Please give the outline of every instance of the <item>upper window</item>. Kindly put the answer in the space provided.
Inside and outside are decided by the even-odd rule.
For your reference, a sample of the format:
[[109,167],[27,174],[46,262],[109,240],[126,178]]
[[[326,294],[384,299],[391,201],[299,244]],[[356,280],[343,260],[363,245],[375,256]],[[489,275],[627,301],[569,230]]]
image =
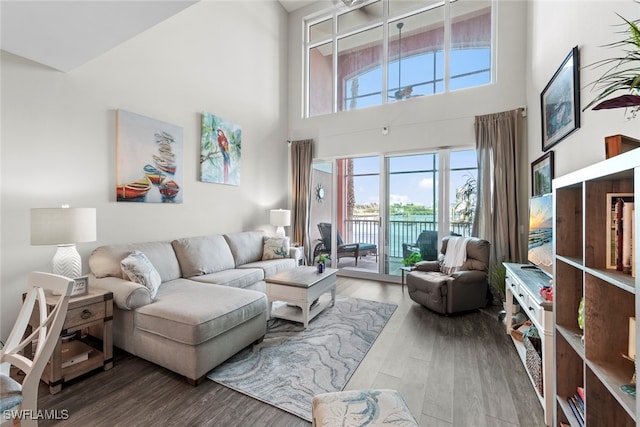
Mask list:
[[306,22],[306,113],[308,117],[399,101],[414,97],[435,94],[487,84],[492,82],[492,0],[376,0],[349,11],[337,10]]

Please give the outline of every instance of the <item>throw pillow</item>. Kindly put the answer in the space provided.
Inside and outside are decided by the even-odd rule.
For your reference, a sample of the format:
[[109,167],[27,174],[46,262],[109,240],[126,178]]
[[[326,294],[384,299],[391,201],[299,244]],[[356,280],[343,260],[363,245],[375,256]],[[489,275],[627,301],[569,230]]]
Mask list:
[[287,258],[289,255],[289,237],[264,237],[263,252],[262,260],[267,260],[283,258]]
[[161,278],[158,272],[146,256],[141,251],[135,251],[121,261],[121,266],[123,274],[125,277],[132,281],[140,284],[149,289],[152,299],[155,299],[158,289],[161,284]]

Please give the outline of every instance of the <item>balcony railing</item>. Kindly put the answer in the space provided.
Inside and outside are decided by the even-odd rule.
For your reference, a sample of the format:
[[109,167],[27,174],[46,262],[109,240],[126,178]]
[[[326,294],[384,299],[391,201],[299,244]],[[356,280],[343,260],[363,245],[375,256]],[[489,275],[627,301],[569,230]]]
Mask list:
[[[389,223],[389,236],[388,240],[390,257],[403,257],[402,246],[403,242],[412,244],[416,242],[419,235],[422,231],[437,230],[437,222],[431,221],[391,220]],[[360,219],[354,218],[349,220],[345,220],[344,229],[344,235],[345,243],[365,243],[378,244],[380,228],[378,220]],[[450,222],[451,232],[464,236],[470,236],[471,228],[471,223],[467,222]]]

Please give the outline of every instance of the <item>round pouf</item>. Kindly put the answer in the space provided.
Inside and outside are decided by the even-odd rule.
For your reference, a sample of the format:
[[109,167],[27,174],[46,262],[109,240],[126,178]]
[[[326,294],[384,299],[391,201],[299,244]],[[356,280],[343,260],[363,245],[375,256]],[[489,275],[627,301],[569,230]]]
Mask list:
[[314,396],[312,405],[313,425],[319,427],[342,426],[346,427],[365,426],[394,426],[417,427],[418,424],[410,412],[402,396],[395,390],[378,389],[380,390],[354,390],[321,394]]

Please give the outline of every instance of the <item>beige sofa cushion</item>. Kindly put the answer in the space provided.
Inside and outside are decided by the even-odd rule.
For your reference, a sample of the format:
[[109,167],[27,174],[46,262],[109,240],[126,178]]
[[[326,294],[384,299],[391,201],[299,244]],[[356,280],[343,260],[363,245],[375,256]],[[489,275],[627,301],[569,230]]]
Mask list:
[[224,236],[232,253],[235,260],[235,266],[243,265],[247,263],[261,260],[263,253],[263,239],[264,233],[260,231],[249,231],[245,232],[241,232],[225,234]]
[[101,246],[95,249],[89,259],[89,264],[92,274],[98,278],[111,277],[116,277],[127,280],[129,279],[123,276],[122,270],[120,262],[136,250],[141,252],[148,258],[160,275],[162,282],[176,279],[181,277],[179,264],[170,242],[149,242],[147,243],[138,243],[130,244]]
[[204,275],[190,277],[189,279],[200,282],[222,285],[239,288],[245,288],[250,286],[255,283],[264,279],[264,271],[258,268],[248,269],[243,268],[241,269],[230,269]]
[[268,277],[273,275],[282,271],[289,270],[295,268],[297,261],[293,258],[284,258],[282,259],[276,259],[263,261],[251,262],[238,267],[238,269],[253,269],[258,268],[264,270],[264,277]]
[[186,278],[213,273],[228,269],[233,269],[235,265],[233,256],[225,239],[222,235],[209,235],[196,237],[184,238],[175,240],[171,243],[174,249],[182,271],[182,277]]
[[197,345],[207,341],[237,326],[258,315],[266,317],[266,296],[260,292],[230,287],[195,282],[189,279],[178,279],[162,285],[158,292],[156,302],[136,309],[136,328],[154,334],[179,342],[191,345]]

